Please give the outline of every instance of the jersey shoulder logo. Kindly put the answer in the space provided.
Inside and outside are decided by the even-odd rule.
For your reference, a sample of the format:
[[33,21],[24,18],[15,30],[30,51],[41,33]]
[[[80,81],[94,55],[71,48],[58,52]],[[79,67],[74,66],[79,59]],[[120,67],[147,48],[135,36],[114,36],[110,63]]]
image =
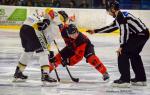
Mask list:
[[122,12],[125,17],[127,17],[129,13],[127,12]]

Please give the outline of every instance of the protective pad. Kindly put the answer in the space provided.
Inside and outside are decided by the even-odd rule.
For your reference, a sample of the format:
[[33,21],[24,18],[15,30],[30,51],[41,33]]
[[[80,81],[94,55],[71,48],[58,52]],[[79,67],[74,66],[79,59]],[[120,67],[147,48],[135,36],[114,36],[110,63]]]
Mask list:
[[27,65],[29,61],[32,57],[34,52],[24,52],[21,56],[19,60],[19,62],[25,65]]

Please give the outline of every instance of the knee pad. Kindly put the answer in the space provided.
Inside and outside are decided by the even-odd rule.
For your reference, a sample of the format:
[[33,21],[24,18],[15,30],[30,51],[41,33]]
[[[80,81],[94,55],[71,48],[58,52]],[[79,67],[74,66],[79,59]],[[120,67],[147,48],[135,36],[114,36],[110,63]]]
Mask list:
[[38,52],[39,59],[39,63],[41,66],[48,65],[49,65],[48,53],[46,52],[40,52],[39,54]]
[[32,57],[34,52],[24,52],[21,56],[19,60],[20,63],[26,65],[27,65],[29,61]]

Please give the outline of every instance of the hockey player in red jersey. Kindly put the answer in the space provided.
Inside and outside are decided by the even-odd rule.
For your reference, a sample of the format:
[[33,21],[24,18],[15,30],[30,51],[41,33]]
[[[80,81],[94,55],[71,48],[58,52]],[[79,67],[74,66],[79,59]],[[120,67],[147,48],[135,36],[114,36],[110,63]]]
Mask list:
[[[57,23],[57,24],[59,27],[61,34],[61,35],[64,40],[66,45],[60,52],[61,53],[56,54],[55,58],[54,56],[55,62],[56,67],[61,64],[63,65],[67,65],[72,66],[76,64],[83,59],[84,56],[86,58],[86,62],[90,64],[103,75],[103,80],[105,80],[109,79],[109,75],[106,68],[96,55],[95,56],[94,46],[89,39],[85,35],[78,31],[77,27],[73,24],[68,24],[64,23],[68,20],[68,15],[63,11],[58,11],[59,14],[63,23]],[[52,71],[54,69],[53,66],[50,66],[50,71]]]
[[[61,11],[55,12],[55,11],[51,9],[47,9],[46,15],[46,19],[47,18],[51,19],[53,23],[54,23],[58,26],[59,26],[60,31],[61,35],[65,42],[66,46],[55,56],[50,56],[50,62],[52,63],[54,62],[56,67],[61,64],[63,65],[67,65],[72,66],[76,64],[83,59],[84,56],[86,58],[86,62],[90,64],[98,70],[103,76],[103,80],[107,80],[109,79],[109,75],[106,68],[96,55],[95,56],[94,46],[89,39],[85,35],[78,31],[77,27],[73,24],[70,24],[67,22],[71,20],[68,17],[68,16],[65,11]],[[54,68],[51,64],[50,67],[50,71],[54,70]]]

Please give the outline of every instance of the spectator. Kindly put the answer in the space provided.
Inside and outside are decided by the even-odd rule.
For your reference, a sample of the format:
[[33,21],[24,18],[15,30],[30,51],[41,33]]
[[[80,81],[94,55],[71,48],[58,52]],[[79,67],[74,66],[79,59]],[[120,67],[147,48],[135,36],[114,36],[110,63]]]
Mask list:
[[101,0],[93,0],[93,6],[94,8],[98,8],[100,5]]
[[76,8],[76,2],[74,0],[70,0],[69,4],[68,5],[69,8]]
[[82,2],[79,6],[79,8],[88,8],[89,7],[89,3],[88,5],[87,0],[82,0]]
[[61,2],[58,0],[52,0],[52,6],[55,7],[61,7]]

